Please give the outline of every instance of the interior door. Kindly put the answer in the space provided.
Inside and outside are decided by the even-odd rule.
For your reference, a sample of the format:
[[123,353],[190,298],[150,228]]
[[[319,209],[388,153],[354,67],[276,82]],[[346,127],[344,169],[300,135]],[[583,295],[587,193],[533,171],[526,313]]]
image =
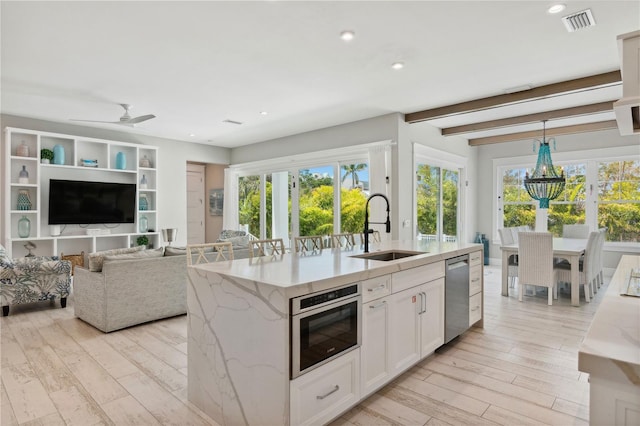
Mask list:
[[205,241],[205,205],[204,201],[205,193],[205,165],[187,163],[187,244],[203,244]]

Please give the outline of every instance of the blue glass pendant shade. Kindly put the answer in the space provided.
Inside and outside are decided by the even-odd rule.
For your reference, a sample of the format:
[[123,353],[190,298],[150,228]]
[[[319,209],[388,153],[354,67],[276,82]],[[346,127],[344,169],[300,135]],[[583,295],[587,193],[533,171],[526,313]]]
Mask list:
[[534,199],[539,201],[539,207],[545,209],[549,209],[549,201],[558,197],[564,189],[565,185],[565,179],[563,171],[558,174],[551,160],[549,141],[546,140],[543,126],[543,138],[540,144],[535,170],[531,176],[526,171],[526,176],[524,181],[524,185],[529,195]]

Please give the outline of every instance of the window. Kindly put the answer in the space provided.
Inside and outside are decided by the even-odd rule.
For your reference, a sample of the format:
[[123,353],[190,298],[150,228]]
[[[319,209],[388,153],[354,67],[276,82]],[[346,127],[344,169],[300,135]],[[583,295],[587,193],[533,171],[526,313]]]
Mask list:
[[292,236],[325,235],[341,232],[361,233],[364,221],[364,209],[369,187],[369,164],[365,158],[361,158],[356,161],[334,161],[319,165],[308,166],[282,171],[260,174],[238,175],[238,209],[240,225],[248,227],[249,232],[259,238],[283,238],[287,243]]
[[418,163],[416,167],[416,208],[418,237],[422,239],[444,241],[457,241],[459,232],[458,226],[459,220],[459,171],[422,163]]
[[607,227],[606,241],[629,242],[640,242],[640,160],[636,161],[615,161],[598,163],[598,206],[597,219],[598,227]]
[[522,168],[504,169],[502,176],[502,194],[501,198],[503,201],[502,206],[503,210],[502,223],[502,227],[529,226],[532,230],[535,226],[535,205],[531,198],[524,187],[524,181],[526,169]]
[[550,202],[550,207],[548,213],[548,231],[552,233],[557,237],[562,236],[563,224],[586,224],[586,211],[585,207],[586,199],[586,193],[585,189],[586,181],[586,163],[580,163],[578,164],[570,164],[563,167],[564,172],[566,179],[566,183],[564,191],[557,199]]
[[[557,166],[562,166],[566,179],[565,189],[559,198],[551,201],[548,213],[548,230],[556,236],[561,236],[563,224],[585,223],[592,229],[607,227],[606,241],[626,250],[626,243],[640,243],[640,161],[635,147],[622,147],[618,149],[620,157],[602,158],[610,152],[603,150],[584,151],[580,153],[585,158],[575,161],[576,152],[566,152],[554,156]],[[495,159],[497,180],[496,231],[493,238],[497,238],[497,228],[524,225],[535,228],[535,217],[537,202],[529,197],[524,186],[524,173],[533,166],[536,158],[530,157],[531,164],[521,164],[516,167],[508,165],[519,162],[520,158]]]

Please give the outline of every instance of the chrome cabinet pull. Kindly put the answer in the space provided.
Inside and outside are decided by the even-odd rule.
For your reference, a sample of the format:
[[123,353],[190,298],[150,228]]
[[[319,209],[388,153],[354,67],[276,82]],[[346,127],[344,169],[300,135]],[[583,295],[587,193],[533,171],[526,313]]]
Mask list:
[[472,282],[476,282],[479,281],[479,278],[475,278],[477,279],[473,279]]
[[371,292],[377,291],[386,288],[386,284],[382,284],[378,286],[373,288],[369,288],[368,291]]
[[373,305],[369,305],[369,308],[372,309],[376,309],[381,307],[385,305],[386,303],[386,301],[382,301],[377,304]]
[[324,395],[315,397],[319,400],[322,400],[334,393],[338,391],[339,389],[339,385],[335,385],[335,387],[330,391]]
[[422,293],[424,296],[423,300],[424,306],[422,313],[426,313],[427,301],[427,296],[425,292],[423,292]]

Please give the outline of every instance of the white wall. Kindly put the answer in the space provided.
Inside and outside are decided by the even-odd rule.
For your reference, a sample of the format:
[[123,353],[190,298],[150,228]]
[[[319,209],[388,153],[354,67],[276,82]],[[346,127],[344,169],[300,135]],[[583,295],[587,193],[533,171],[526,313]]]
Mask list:
[[[62,123],[57,123],[2,114],[0,118],[0,124],[2,128],[11,127],[51,132],[87,137],[155,146],[159,147],[158,157],[158,182],[159,194],[158,211],[161,228],[178,228],[177,240],[173,245],[184,245],[186,241],[186,167],[187,161],[206,163],[229,164],[230,158],[230,150],[226,148],[216,147],[123,132],[92,128]],[[0,239],[4,242],[4,234]]]
[[[477,202],[478,230],[491,236],[493,215],[493,171],[492,160],[498,158],[505,158],[535,155],[533,151],[533,140],[522,140],[511,142],[487,145],[478,147],[477,164],[477,183],[479,191],[482,195],[478,197]],[[629,146],[637,146],[640,155],[640,136],[620,136],[618,130],[607,130],[588,133],[559,136],[555,137],[557,151],[552,150],[552,159],[555,153],[563,153],[576,152],[576,158],[580,157],[579,151],[586,150],[607,148],[614,156],[616,147]],[[622,253],[614,253],[608,252],[604,259],[605,267],[615,267]],[[490,244],[490,257],[497,260],[501,256],[498,244]]]

